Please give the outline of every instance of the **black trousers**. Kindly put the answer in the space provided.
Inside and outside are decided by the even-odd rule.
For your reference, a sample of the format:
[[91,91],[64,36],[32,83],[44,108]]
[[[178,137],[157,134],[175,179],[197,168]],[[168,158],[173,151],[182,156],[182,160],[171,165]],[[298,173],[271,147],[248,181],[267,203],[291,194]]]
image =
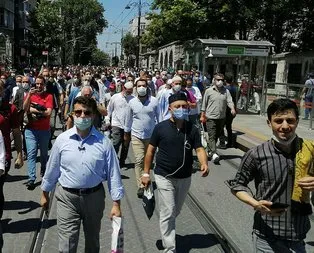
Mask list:
[[5,165],[5,172],[0,178],[0,252],[2,252],[3,242],[3,231],[1,221],[3,215],[4,205],[4,201],[5,203],[3,188],[4,188],[4,184],[6,180],[7,175],[11,165],[11,160],[6,160]]

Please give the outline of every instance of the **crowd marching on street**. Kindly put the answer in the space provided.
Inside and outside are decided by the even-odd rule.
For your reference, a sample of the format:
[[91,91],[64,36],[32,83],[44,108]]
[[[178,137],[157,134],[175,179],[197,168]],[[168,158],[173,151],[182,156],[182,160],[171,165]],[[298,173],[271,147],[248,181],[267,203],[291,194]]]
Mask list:
[[[85,252],[100,252],[99,235],[105,204],[105,192],[102,182],[107,181],[110,196],[112,200],[111,217],[121,217],[122,211],[120,207],[125,191],[121,178],[120,170],[125,167],[130,145],[134,151],[135,161],[134,167],[137,189],[133,194],[142,199],[145,190],[152,181],[152,170],[158,193],[159,221],[162,243],[165,252],[176,252],[175,221],[182,208],[191,184],[192,169],[196,166],[201,176],[206,177],[209,173],[208,160],[218,165],[221,158],[215,149],[233,147],[232,122],[238,111],[247,105],[247,80],[243,80],[240,89],[231,76],[215,73],[212,77],[197,70],[169,72],[160,70],[141,70],[107,67],[85,66],[49,67],[44,64],[41,68],[26,68],[20,72],[13,70],[1,74],[0,91],[0,220],[2,216],[5,199],[3,188],[12,160],[11,142],[13,141],[17,156],[13,166],[18,170],[26,163],[28,180],[26,186],[27,190],[34,190],[38,181],[36,163],[38,149],[40,153],[41,198],[40,205],[47,210],[51,202],[50,192],[55,189],[54,196],[57,200],[57,220],[59,244],[59,252],[77,252],[80,226],[82,221],[85,238]],[[309,216],[312,212],[309,193],[314,190],[314,143],[303,139],[295,134],[299,119],[298,107],[289,99],[277,99],[267,108],[268,124],[274,134],[270,140],[248,151],[245,155],[235,178],[227,182],[231,190],[236,197],[256,210],[253,231],[253,244],[255,252],[305,252],[304,239],[310,228]],[[254,180],[257,194],[251,195],[248,183]],[[62,133],[57,136],[57,121],[62,124]],[[201,135],[205,130],[207,137],[205,143]],[[199,161],[194,161],[193,153]]]

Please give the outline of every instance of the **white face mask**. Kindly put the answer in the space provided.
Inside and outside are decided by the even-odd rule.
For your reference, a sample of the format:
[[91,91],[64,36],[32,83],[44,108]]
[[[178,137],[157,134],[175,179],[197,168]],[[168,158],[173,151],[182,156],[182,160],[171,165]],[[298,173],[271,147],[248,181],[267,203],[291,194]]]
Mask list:
[[289,146],[290,146],[293,141],[294,141],[297,136],[296,133],[294,133],[289,140],[283,140],[278,138],[273,134],[271,138],[276,142],[281,145],[284,146],[288,147]]
[[142,97],[145,96],[146,96],[147,92],[147,88],[146,88],[142,86],[141,87],[137,87],[137,91],[138,95]]
[[23,86],[22,85],[22,83],[20,82],[16,82],[16,85],[19,87]]
[[219,80],[221,81],[216,81],[216,86],[218,87],[222,87],[223,85],[223,81]]
[[179,84],[175,85],[174,84],[173,89],[176,93],[177,92],[181,90],[181,85]]

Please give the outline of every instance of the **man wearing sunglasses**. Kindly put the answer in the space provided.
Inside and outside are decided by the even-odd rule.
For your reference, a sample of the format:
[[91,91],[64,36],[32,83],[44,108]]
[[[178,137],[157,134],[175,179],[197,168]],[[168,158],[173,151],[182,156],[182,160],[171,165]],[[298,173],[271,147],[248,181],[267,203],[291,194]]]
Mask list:
[[100,247],[99,240],[99,236],[104,207],[105,207],[105,192],[102,182],[106,180],[108,181],[109,192],[113,201],[113,206],[111,210],[110,217],[116,216],[121,218],[120,200],[124,195],[124,188],[121,179],[119,162],[114,149],[109,139],[103,136],[92,124],[96,114],[97,109],[97,105],[94,99],[81,96],[74,100],[74,127],[64,132],[58,136],[53,146],[47,166],[47,170],[42,181],[41,187],[43,191],[41,198],[41,204],[46,210],[49,205],[49,192],[56,186],[55,194],[57,201],[57,217],[59,244],[59,252],[77,252],[77,248],[81,221],[83,221],[85,240],[85,252],[99,252]]

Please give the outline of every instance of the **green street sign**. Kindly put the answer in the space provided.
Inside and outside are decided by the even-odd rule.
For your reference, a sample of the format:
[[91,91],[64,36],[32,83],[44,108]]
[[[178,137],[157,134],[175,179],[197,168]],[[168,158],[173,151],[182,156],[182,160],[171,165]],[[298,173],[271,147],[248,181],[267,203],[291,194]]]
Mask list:
[[233,46],[229,46],[228,49],[228,55],[243,55],[245,51],[245,47]]

